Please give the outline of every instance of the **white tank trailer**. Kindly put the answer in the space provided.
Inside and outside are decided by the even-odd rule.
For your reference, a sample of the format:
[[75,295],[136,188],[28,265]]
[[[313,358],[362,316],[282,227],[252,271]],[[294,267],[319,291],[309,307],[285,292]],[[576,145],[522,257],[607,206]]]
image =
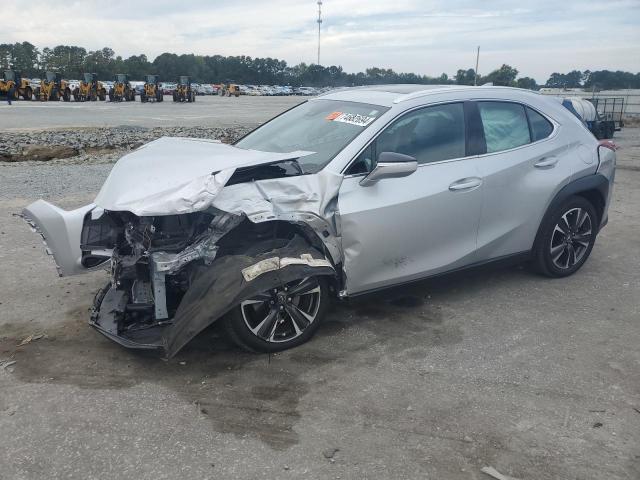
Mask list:
[[598,139],[608,139],[612,138],[616,129],[615,124],[612,120],[604,118],[599,114],[594,104],[589,100],[579,97],[565,97],[562,101],[563,105],[574,112],[586,125]]

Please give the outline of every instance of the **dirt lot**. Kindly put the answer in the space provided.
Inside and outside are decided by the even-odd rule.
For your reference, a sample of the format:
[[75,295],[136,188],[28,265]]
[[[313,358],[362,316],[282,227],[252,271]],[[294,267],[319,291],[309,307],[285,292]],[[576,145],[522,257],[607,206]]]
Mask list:
[[[0,479],[79,478],[202,479],[206,478],[423,479],[484,479],[480,469],[487,465],[518,479],[640,479],[640,242],[640,129],[627,129],[618,137],[620,162],[610,219],[585,267],[576,276],[561,280],[543,279],[520,267],[486,269],[425,282],[335,306],[316,338],[304,347],[269,357],[238,352],[213,329],[205,331],[172,362],[126,350],[102,337],[85,324],[93,293],[106,280],[103,272],[60,280],[36,235],[12,214],[44,192],[63,207],[74,207],[90,201],[111,165],[29,165],[29,176],[19,165],[3,165],[1,181],[13,194],[0,196],[0,362],[0,448]],[[22,346],[16,346],[33,333],[47,335]]]

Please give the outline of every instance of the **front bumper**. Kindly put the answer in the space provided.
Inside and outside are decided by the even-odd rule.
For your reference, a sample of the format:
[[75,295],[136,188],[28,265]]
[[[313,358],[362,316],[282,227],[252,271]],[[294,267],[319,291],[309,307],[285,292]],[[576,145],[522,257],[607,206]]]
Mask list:
[[38,200],[25,208],[22,213],[23,218],[42,236],[48,254],[53,255],[59,276],[68,276],[86,272],[88,269],[81,264],[82,253],[80,247],[81,234],[85,215],[96,207],[93,203],[74,210],[67,211],[57,207],[43,200]]

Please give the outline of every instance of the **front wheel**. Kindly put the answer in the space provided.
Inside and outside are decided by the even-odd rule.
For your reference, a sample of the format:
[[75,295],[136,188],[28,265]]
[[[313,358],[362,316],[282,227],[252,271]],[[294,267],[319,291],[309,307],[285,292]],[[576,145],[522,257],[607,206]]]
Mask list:
[[593,205],[583,197],[575,196],[570,198],[548,215],[543,221],[534,249],[534,260],[536,269],[541,273],[550,277],[564,277],[573,274],[586,262],[593,248],[598,230],[599,221],[597,213]]
[[280,351],[295,347],[307,341],[314,335],[327,311],[329,297],[327,279],[321,276],[304,278],[287,283],[277,288],[270,289],[242,302],[228,313],[224,319],[226,329],[232,340],[241,347],[247,350],[267,353]]

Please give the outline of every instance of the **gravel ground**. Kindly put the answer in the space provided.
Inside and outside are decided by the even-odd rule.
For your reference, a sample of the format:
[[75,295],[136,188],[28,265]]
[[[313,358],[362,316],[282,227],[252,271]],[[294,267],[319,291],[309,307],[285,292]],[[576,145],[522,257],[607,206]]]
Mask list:
[[60,145],[73,147],[82,153],[71,157],[46,161],[20,161],[0,162],[0,183],[4,186],[0,191],[0,198],[9,199],[23,196],[26,190],[31,195],[55,199],[61,195],[72,195],[98,191],[115,162],[123,155],[140,145],[163,136],[171,136],[215,139],[228,143],[235,141],[250,130],[238,127],[230,128],[183,127],[159,128],[122,128],[86,129],[78,131],[44,131],[28,133],[5,133],[0,140],[0,153],[3,148],[11,154],[18,155],[27,147],[33,145]]
[[[85,321],[93,293],[107,280],[103,271],[59,279],[39,240],[13,212],[42,195],[65,207],[79,206],[92,198],[111,165],[107,163],[17,163],[0,166],[0,433],[0,479],[176,479],[421,479],[482,480],[481,468],[490,464],[502,473],[523,480],[637,480],[640,476],[640,270],[637,235],[640,230],[640,130],[635,128],[616,135],[621,147],[609,223],[599,236],[590,259],[576,275],[555,281],[540,277],[520,267],[484,269],[440,278],[334,305],[312,342],[272,357],[239,352],[213,329],[203,332],[171,362],[124,349],[88,328]],[[20,346],[24,339],[33,334],[47,334]]]
[[43,147],[67,146],[77,151],[81,155],[65,158],[66,163],[79,163],[113,161],[114,154],[109,150],[117,150],[116,155],[163,136],[171,136],[216,139],[226,143],[231,143],[247,133],[251,129],[240,127],[219,128],[205,127],[157,127],[153,128],[120,126],[122,127],[91,128],[67,130],[23,132],[5,132],[0,137],[0,159],[3,155],[9,157],[10,161],[0,162],[0,166],[6,163],[11,163],[28,160],[29,148],[34,146]]

